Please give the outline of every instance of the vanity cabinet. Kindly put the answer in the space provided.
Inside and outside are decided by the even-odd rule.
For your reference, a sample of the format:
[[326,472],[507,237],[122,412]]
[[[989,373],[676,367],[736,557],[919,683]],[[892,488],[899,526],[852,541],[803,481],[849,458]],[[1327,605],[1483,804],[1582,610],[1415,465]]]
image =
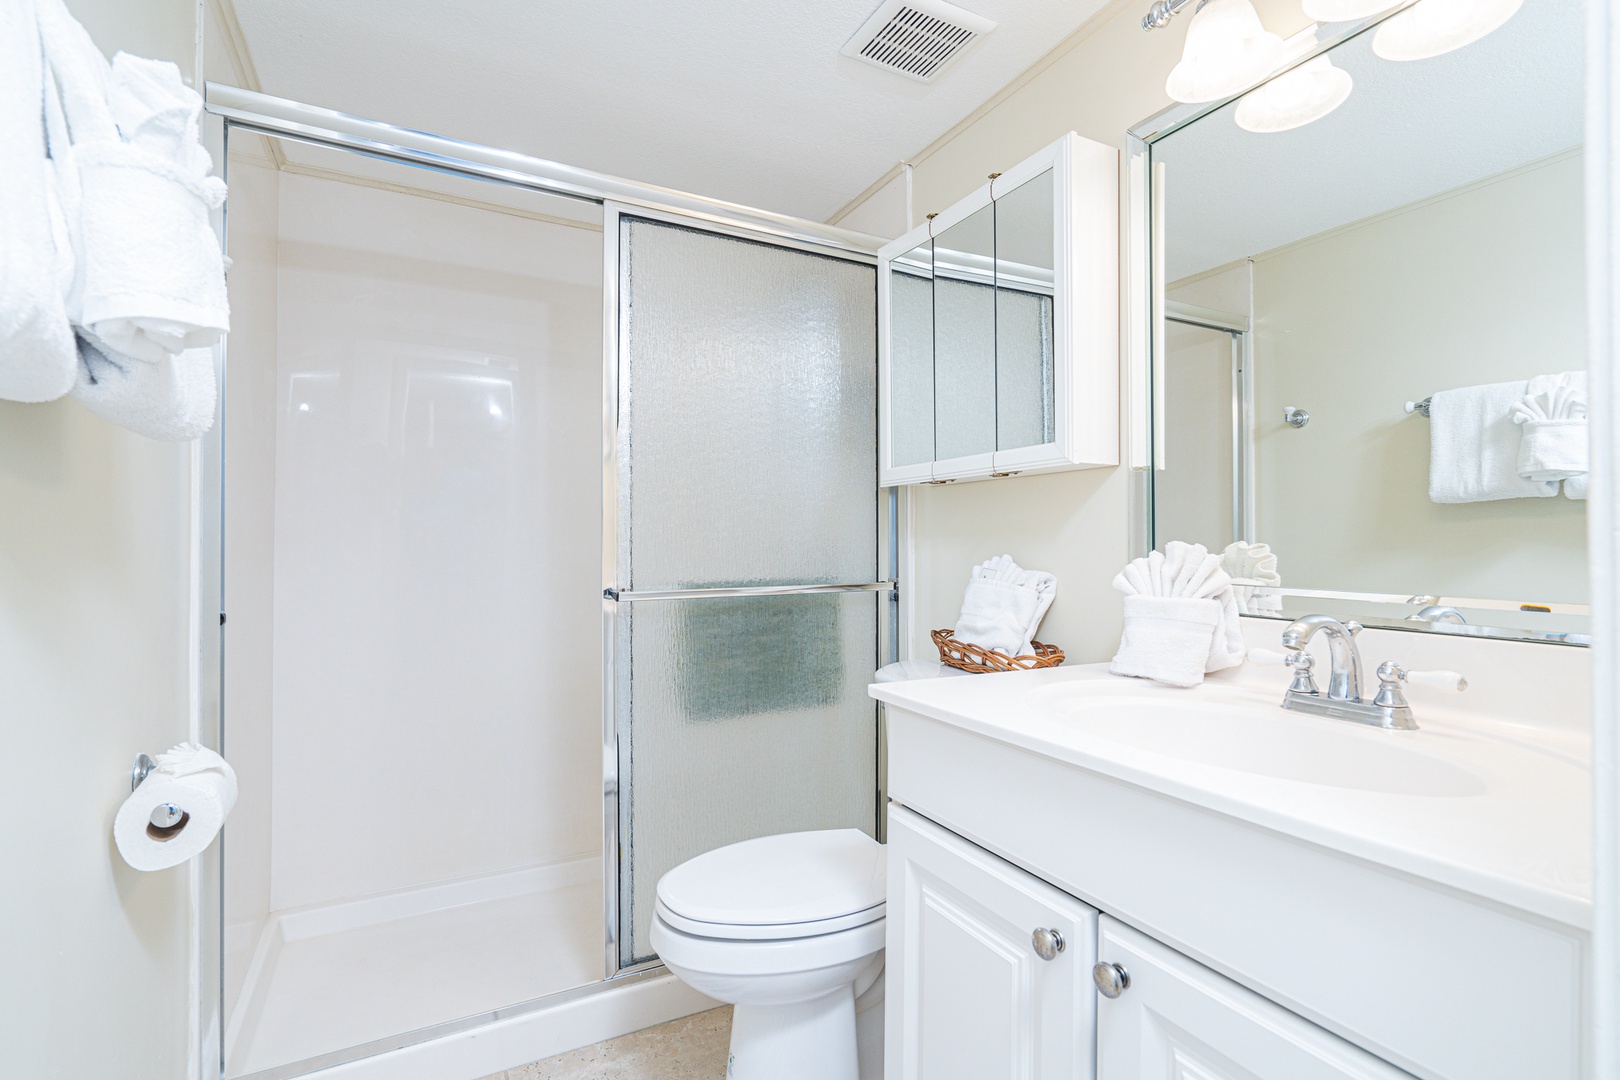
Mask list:
[[1070,896],[903,809],[892,810],[889,825],[889,899],[887,911],[886,1072],[887,1080],[1072,1080],[1090,1075],[1093,1047],[1092,965],[1095,961],[1097,912]]
[[934,483],[1119,464],[1118,254],[1118,151],[1069,134],[879,251],[880,473],[883,486]]
[[1097,1080],[1138,1080],[1145,1077],[1169,1077],[1193,1080],[1412,1080],[1404,1073],[1113,918],[1100,918],[1098,961],[1128,974],[1128,986],[1114,998],[1097,995]]

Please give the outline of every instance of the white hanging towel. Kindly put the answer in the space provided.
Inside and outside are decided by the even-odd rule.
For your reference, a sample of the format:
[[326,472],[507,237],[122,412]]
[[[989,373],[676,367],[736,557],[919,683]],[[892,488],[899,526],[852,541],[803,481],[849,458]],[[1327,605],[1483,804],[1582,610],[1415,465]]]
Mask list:
[[34,0],[0,0],[0,398],[25,402],[44,402],[64,396],[73,385],[75,362],[73,338],[64,301],[59,273],[69,255],[64,235],[52,223],[61,219],[53,213],[43,130],[44,68]]
[[1430,411],[1431,454],[1429,492],[1432,502],[1443,504],[1495,501],[1504,499],[1552,497],[1558,493],[1558,481],[1527,480],[1518,475],[1518,456],[1521,434],[1511,415],[1526,392],[1526,381],[1462,388],[1433,394]]
[[1163,553],[1153,552],[1128,564],[1114,580],[1114,587],[1125,594],[1125,625],[1121,645],[1109,669],[1115,674],[1150,679],[1173,686],[1188,687],[1200,684],[1204,675],[1241,664],[1247,657],[1232,580],[1221,565],[1221,559],[1202,546],[1171,541]]
[[152,363],[133,359],[99,345],[84,331],[78,339],[79,367],[73,397],[93,413],[139,435],[162,441],[188,441],[204,435],[212,426],[217,405],[213,350],[206,348],[187,350]]
[[212,163],[199,143],[201,99],[181,82],[175,65],[119,54],[110,66],[58,0],[41,0],[41,30],[53,84],[47,84],[46,117],[57,195],[77,257],[67,308],[79,331],[74,397],[94,413],[147,437],[177,442],[197,438],[211,427],[218,397],[210,346],[228,326],[221,253],[207,214],[223,200],[224,184],[208,174]]
[[987,561],[972,569],[955,632],[956,639],[1011,656],[1030,655],[1033,650],[1033,640],[1043,618],[1055,598],[1056,578],[1050,573],[1022,569],[1007,554]]
[[1551,376],[1541,376],[1529,381],[1525,393],[1513,409],[1513,421],[1520,426],[1522,436],[1517,458],[1517,474],[1524,479],[1555,482],[1586,474],[1589,469],[1587,402],[1584,371]]

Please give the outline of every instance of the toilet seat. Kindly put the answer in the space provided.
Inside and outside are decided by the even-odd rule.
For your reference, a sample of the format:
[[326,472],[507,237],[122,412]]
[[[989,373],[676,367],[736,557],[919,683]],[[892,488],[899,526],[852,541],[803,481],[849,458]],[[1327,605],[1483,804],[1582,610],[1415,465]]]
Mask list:
[[688,935],[726,941],[796,940],[843,932],[881,920],[885,914],[886,862],[884,847],[858,830],[848,829],[771,835],[733,844],[696,857],[664,875],[657,885],[656,913],[670,928]]

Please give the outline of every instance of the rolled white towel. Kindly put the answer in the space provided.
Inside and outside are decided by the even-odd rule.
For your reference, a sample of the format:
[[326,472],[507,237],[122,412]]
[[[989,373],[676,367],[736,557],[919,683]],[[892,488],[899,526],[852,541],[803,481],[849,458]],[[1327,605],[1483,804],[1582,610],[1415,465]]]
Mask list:
[[1167,685],[1186,688],[1200,685],[1206,673],[1206,662],[1220,633],[1224,615],[1220,601],[1210,598],[1127,595],[1124,599],[1124,627],[1120,647],[1110,666],[1110,671],[1117,675],[1150,679]]
[[53,226],[53,212],[41,110],[45,72],[34,0],[0,1],[0,397],[29,403],[57,399],[72,389],[75,367],[74,342],[59,278],[64,260],[70,258],[61,229]]
[[72,397],[96,415],[142,436],[161,441],[190,441],[206,433],[213,424],[216,406],[216,387],[213,350],[208,348],[186,350],[176,355],[166,354],[155,363],[132,359],[105,348],[83,332],[79,339],[79,370]]
[[1462,388],[1433,394],[1430,411],[1431,453],[1429,491],[1431,502],[1450,504],[1556,496],[1559,483],[1524,479],[1518,475],[1517,464],[1521,433],[1512,420],[1512,410],[1526,392],[1527,382],[1512,382]]
[[1542,376],[1528,382],[1524,396],[1513,406],[1512,418],[1520,427],[1522,436],[1517,456],[1517,473],[1522,478],[1535,481],[1558,481],[1588,472],[1589,467],[1587,401],[1584,383],[1584,373],[1568,373],[1557,376]]
[[1055,598],[1056,578],[1049,573],[1022,569],[1006,554],[977,565],[972,570],[955,633],[957,639],[1011,656],[1026,655],[1032,652],[1034,637],[1044,616]]
[[1571,500],[1583,501],[1588,498],[1589,490],[1589,474],[1574,475],[1563,482],[1563,488],[1565,497]]

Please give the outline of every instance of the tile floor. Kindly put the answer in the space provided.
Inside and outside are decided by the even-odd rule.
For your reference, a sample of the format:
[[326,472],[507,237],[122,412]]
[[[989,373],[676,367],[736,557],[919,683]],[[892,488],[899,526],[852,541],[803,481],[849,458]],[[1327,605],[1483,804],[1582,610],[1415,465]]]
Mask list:
[[485,1080],[725,1080],[732,1007],[725,1006],[487,1077]]

